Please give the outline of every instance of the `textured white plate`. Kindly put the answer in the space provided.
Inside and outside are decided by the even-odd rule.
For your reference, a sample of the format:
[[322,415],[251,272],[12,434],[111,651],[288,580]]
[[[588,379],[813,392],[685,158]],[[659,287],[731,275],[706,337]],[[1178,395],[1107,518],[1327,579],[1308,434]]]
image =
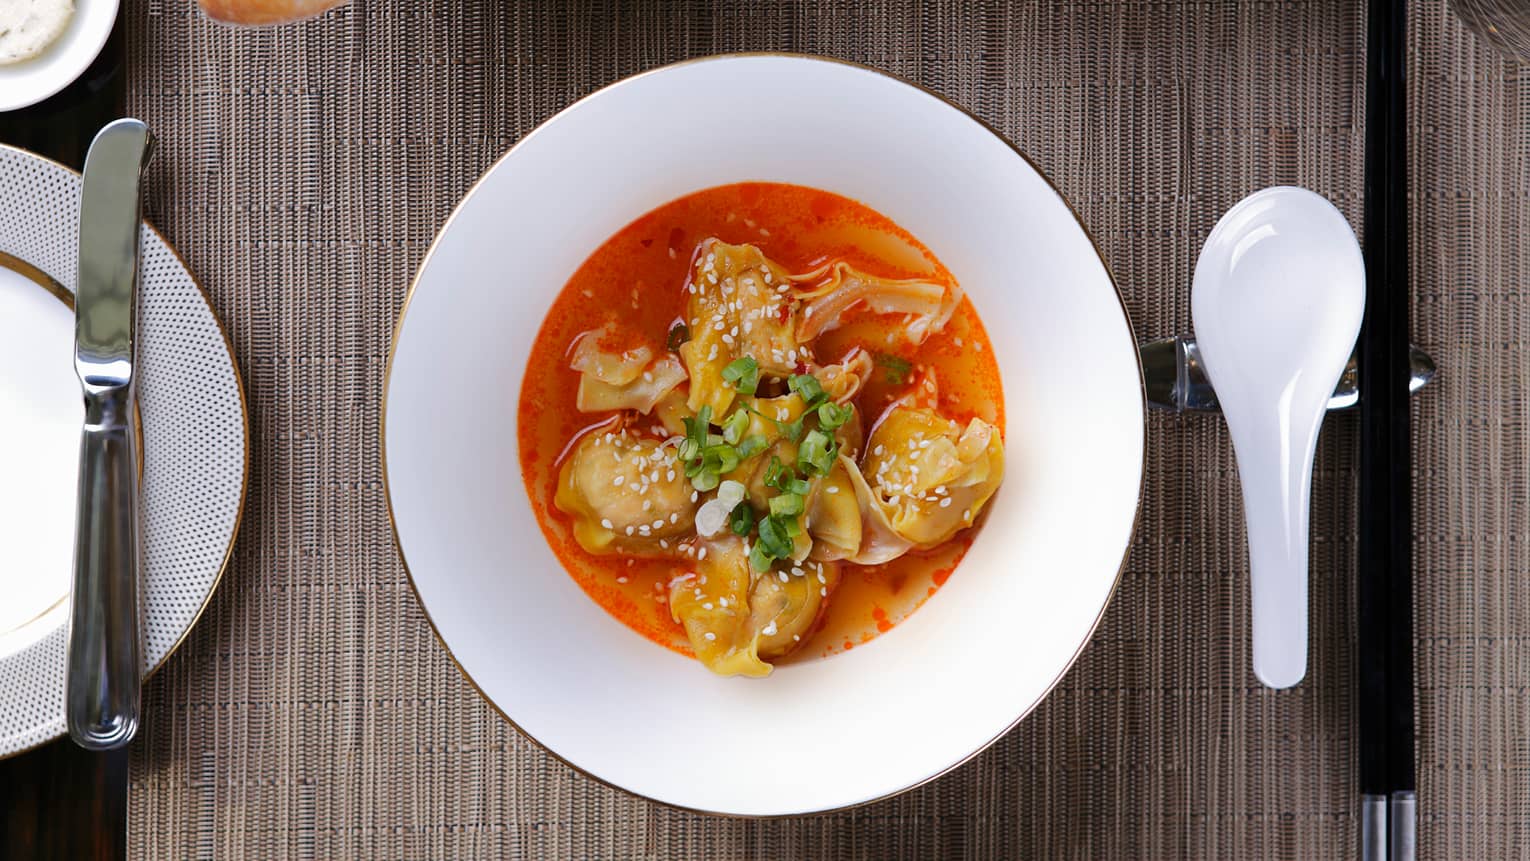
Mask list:
[[0,112],[18,109],[38,102],[58,92],[83,74],[99,54],[114,26],[119,4],[118,0],[75,0],[76,9],[64,33],[35,58],[15,64],[0,65]]
[[[65,730],[63,681],[72,554],[76,463],[82,407],[72,367],[73,314],[67,303],[75,286],[80,176],[67,168],[17,149],[0,146],[0,437],[0,621],[0,758],[61,736]],[[224,332],[198,285],[161,236],[143,227],[138,358],[140,412],[143,428],[143,656],[146,672],[158,667],[186,634],[208,600],[227,562],[242,511],[248,464],[248,431],[242,384]]]
[[[579,769],[624,789],[670,804],[737,815],[783,815],[838,808],[906,789],[951,768],[1002,735],[1046,695],[1085,644],[1111,595],[1130,542],[1142,480],[1145,406],[1136,346],[1119,294],[1090,239],[1058,192],[1012,147],[970,116],[927,92],[866,68],[800,57],[734,56],[669,67],[624,81],[576,104],[527,137],[491,169],[458,207],[421,267],[396,335],[384,405],[385,475],[396,533],[416,590],[443,643],[481,692],[521,730]],[[516,449],[517,391],[535,335],[554,296],[585,257],[616,230],[660,204],[699,189],[747,179],[812,185],[857,199],[887,215],[927,244],[964,286],[995,341],[1007,405],[1007,478],[983,532],[949,583],[917,613],[868,645],[828,659],[787,665],[765,680],[725,679],[632,633],[583,594],[545,544],[524,491]]]

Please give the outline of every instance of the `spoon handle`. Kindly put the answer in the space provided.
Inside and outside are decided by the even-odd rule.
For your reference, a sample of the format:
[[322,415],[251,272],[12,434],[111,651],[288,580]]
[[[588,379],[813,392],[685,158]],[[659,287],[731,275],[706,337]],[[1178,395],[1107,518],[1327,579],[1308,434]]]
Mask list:
[[1233,433],[1245,509],[1251,576],[1252,665],[1256,676],[1271,688],[1287,688],[1299,682],[1306,673],[1308,642],[1308,540],[1312,472],[1317,438],[1323,413],[1295,414],[1271,404],[1269,410]]

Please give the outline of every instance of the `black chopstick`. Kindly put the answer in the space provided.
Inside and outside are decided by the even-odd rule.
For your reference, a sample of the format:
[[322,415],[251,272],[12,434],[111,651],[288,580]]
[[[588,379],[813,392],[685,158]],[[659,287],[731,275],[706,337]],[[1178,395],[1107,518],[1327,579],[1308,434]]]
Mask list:
[[1416,779],[1414,761],[1411,546],[1412,542],[1409,401],[1409,309],[1405,60],[1406,0],[1370,0],[1368,14],[1367,96],[1365,143],[1365,204],[1366,311],[1360,339],[1360,380],[1361,441],[1357,599],[1357,680],[1361,855],[1362,861],[1413,861],[1416,843]]

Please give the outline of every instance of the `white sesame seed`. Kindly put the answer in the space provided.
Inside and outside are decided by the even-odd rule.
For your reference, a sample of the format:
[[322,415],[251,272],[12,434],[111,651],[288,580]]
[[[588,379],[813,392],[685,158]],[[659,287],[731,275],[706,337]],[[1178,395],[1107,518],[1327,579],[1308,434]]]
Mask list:
[[693,504],[698,500],[698,496],[699,496],[698,492],[693,490],[690,496],[690,500]]
[[951,497],[945,497],[940,500],[939,505],[941,508],[945,508],[949,507],[952,501]]
[[766,636],[775,636],[778,632],[777,624],[775,620],[772,620],[767,626],[762,629],[761,633]]
[[736,342],[734,336],[726,333],[722,335],[721,339],[724,344],[731,346]]
[[629,582],[629,578],[624,575],[616,577],[616,582],[620,584],[624,584]]
[[715,641],[716,637],[715,633],[709,631],[704,633],[704,638],[709,641]]
[[757,230],[762,235],[760,236],[769,237],[771,233],[765,228],[762,227]]
[[669,545],[668,540],[660,539],[659,543],[662,549],[668,549]]
[[601,526],[608,530],[614,530],[613,522],[608,519],[601,519]]
[[587,298],[593,298],[593,293],[590,289],[585,289],[581,291],[583,295]]
[[880,456],[884,453],[885,449],[883,445],[879,444],[875,448],[872,453],[877,456]]
[[653,505],[651,500],[644,500],[642,508],[645,512],[651,510]]
[[820,587],[820,597],[826,597],[827,593],[826,587]]
[[[708,551],[706,547],[702,546],[700,549],[697,556],[698,560],[704,560],[706,557]],[[703,580],[704,583],[704,577]]]
[[714,609],[714,605],[710,602],[704,602],[702,605],[703,609],[710,610]]
[[659,518],[653,522],[652,527],[655,529],[659,529],[664,527],[666,521],[662,518]]
[[831,486],[826,487],[826,492],[829,494],[838,494],[839,490],[838,486]]
[[643,525],[638,528],[639,534],[644,537],[647,537],[651,535],[651,530],[647,525]]
[[781,582],[789,582],[789,576],[784,572],[778,572],[778,577]]
[[795,576],[804,576],[804,570],[799,566],[795,566],[791,569],[791,573]]
[[983,345],[982,341],[975,341],[974,346],[974,350],[977,352],[983,352]]
[[653,382],[654,378],[651,372],[644,371],[642,375],[643,380],[650,383]]
[[621,475],[617,475],[612,481],[613,486],[621,486],[625,481],[625,476]]
[[668,256],[672,259],[676,259],[677,255],[675,248],[668,248]]
[[673,524],[677,523],[679,518],[679,512],[672,512],[669,519],[670,523]]
[[632,536],[634,533],[634,527],[630,525],[625,528],[625,534],[628,536]]
[[817,579],[820,584],[826,584],[826,579],[824,575],[821,570],[821,565],[820,570],[817,574]]
[[675,480],[676,474],[675,470],[671,469],[666,472],[666,480],[671,482]]
[[932,440],[923,440],[919,442],[918,446],[921,450],[927,448],[932,444]]
[[800,635],[793,635],[793,641],[796,642],[800,642]]

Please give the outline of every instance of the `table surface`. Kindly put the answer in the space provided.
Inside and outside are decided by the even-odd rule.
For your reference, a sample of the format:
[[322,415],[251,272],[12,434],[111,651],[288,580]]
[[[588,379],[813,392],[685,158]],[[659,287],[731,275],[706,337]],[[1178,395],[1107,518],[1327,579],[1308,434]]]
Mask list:
[[[1014,732],[962,769],[915,792],[866,808],[803,820],[743,822],[688,816],[603,787],[562,766],[515,733],[483,703],[432,638],[391,547],[376,444],[377,408],[389,335],[411,273],[454,203],[501,151],[570,101],[625,75],[697,53],[773,49],[826,53],[874,65],[931,87],[992,123],[1052,176],[1100,242],[1141,338],[1189,333],[1188,284],[1199,243],[1221,212],[1249,190],[1284,182],[1319,190],[1358,224],[1362,189],[1364,5],[1285,0],[1258,3],[914,2],[800,4],[783,0],[597,0],[539,5],[456,0],[361,2],[299,27],[235,31],[206,23],[190,0],[125,0],[126,107],[161,134],[149,215],[189,261],[227,325],[250,392],[254,455],[249,510],[230,571],[195,632],[145,691],[146,723],[128,759],[87,756],[58,743],[0,764],[0,857],[120,857],[126,780],[127,853],[135,858],[712,857],[1128,857],[1348,858],[1355,852],[1352,676],[1355,422],[1339,417],[1325,426],[1314,493],[1312,671],[1297,690],[1271,693],[1254,683],[1247,664],[1247,583],[1234,459],[1216,418],[1153,416],[1141,527],[1116,597],[1093,642],[1051,697]],[[1415,0],[1410,25],[1409,125],[1415,340],[1441,362],[1441,378],[1414,403],[1415,547],[1421,858],[1530,857],[1530,759],[1523,692],[1530,683],[1530,549],[1530,402],[1520,394],[1530,358],[1524,286],[1530,260],[1530,79],[1476,42],[1441,0]],[[0,115],[0,140],[28,133],[15,115]],[[106,117],[74,113],[71,128],[86,136]]]

